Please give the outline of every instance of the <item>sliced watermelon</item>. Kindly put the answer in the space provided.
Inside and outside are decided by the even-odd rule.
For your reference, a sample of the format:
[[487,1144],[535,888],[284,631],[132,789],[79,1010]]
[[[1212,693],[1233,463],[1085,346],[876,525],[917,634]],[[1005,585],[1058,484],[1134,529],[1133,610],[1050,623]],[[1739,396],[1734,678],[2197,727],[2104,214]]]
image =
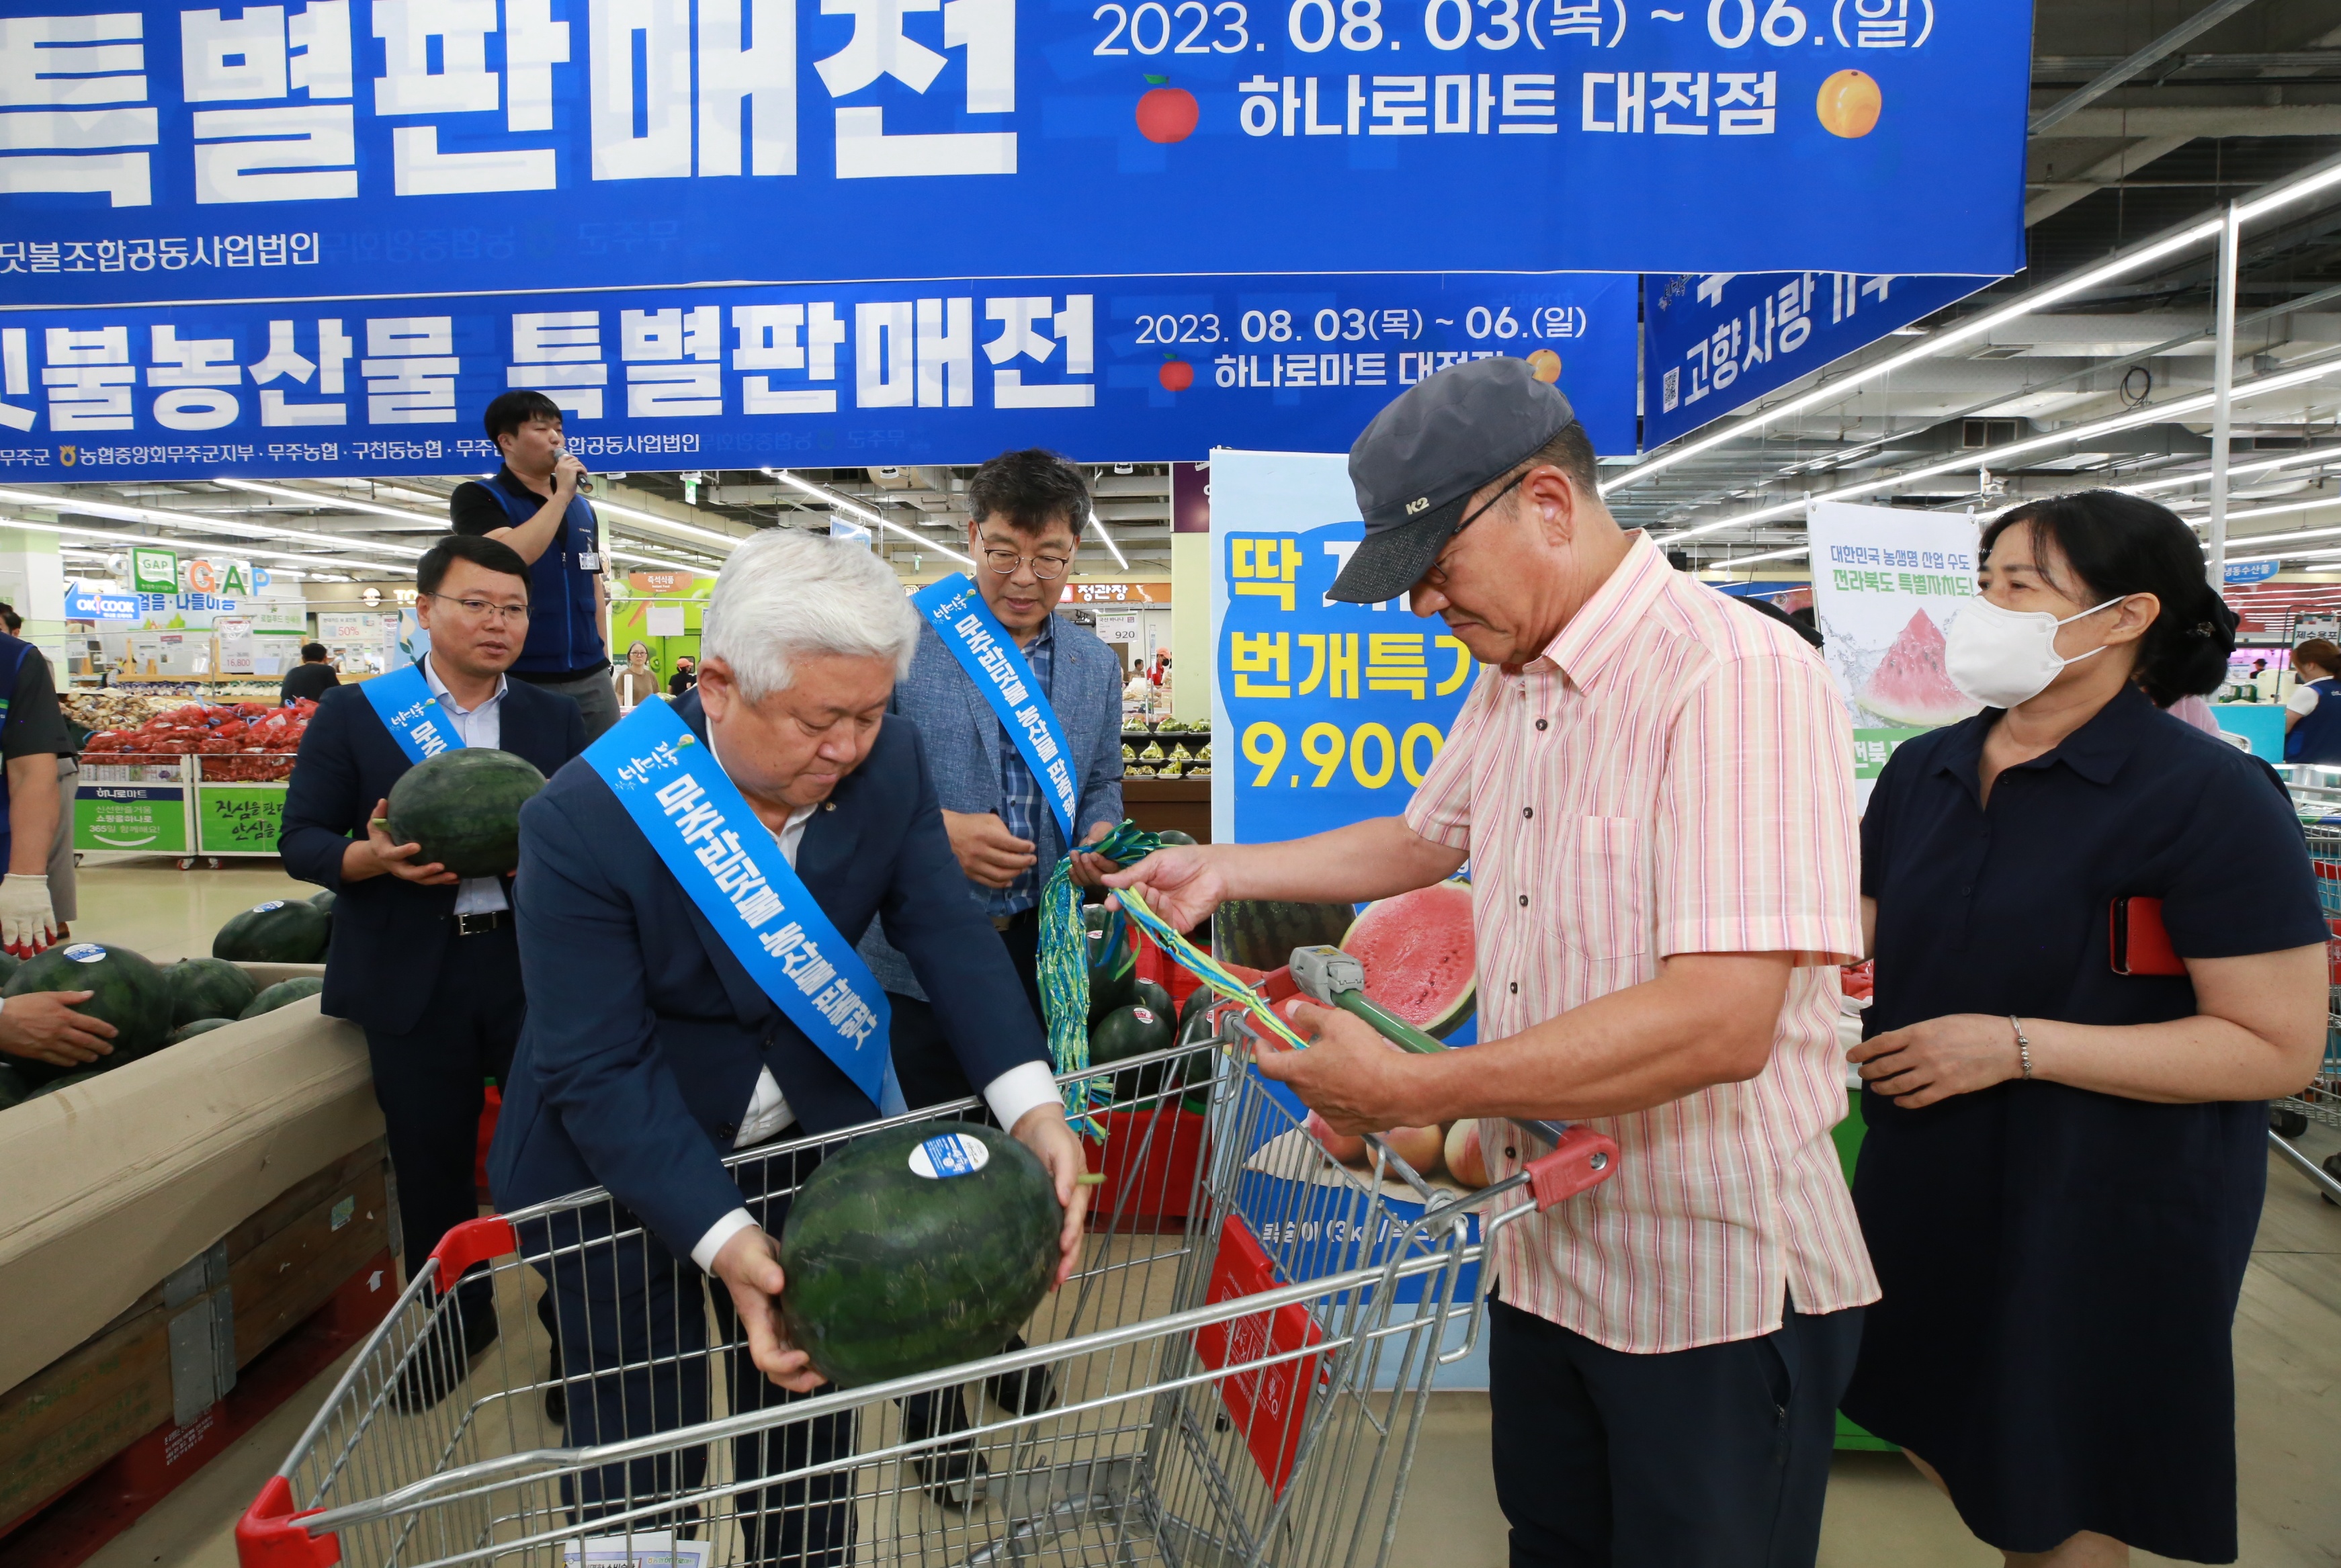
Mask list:
[[1980,711],[1980,705],[1965,696],[1950,681],[1945,667],[1946,639],[1923,609],[1915,611],[1857,695],[1856,702],[1889,724],[1928,729],[1957,722]]
[[1370,903],[1357,917],[1338,945],[1364,967],[1366,996],[1431,1036],[1444,1039],[1474,1015],[1476,999],[1470,886],[1459,878]]

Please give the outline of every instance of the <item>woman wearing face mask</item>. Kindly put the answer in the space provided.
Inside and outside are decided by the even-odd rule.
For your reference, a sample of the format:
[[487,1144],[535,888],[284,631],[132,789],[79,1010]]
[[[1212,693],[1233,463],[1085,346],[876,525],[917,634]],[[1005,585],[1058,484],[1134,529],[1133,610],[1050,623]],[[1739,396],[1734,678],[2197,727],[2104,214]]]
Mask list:
[[[2198,541],[2172,513],[2146,501],[2100,491],[2017,507],[1984,533],[1981,590],[1950,625],[1946,669],[1984,712],[1903,744],[1881,772],[1863,824],[1863,904],[1878,978],[1858,1062],[1868,1128],[1853,1190],[1882,1286],[1843,1408],[1943,1484],[1970,1529],[2015,1563],[2123,1564],[2132,1546],[2177,1559],[2223,1563],[2236,1557],[2231,1325],[2265,1188],[2265,1101],[2309,1081],[2325,1043],[2326,936],[2300,830],[2282,786],[2269,767],[2157,710],[2221,681],[2236,618],[2207,586]],[[2130,973],[2117,973],[2112,932],[2120,919]],[[2151,958],[2156,928],[2177,958]]]

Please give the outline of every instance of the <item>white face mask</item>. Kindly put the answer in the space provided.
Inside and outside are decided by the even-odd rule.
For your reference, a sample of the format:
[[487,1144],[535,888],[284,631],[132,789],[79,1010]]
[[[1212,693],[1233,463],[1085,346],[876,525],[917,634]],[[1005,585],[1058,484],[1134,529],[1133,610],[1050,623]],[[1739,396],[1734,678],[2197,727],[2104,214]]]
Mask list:
[[2047,612],[2009,610],[1978,596],[1963,608],[1948,632],[1945,660],[1946,674],[1962,694],[1990,708],[2013,709],[2044,690],[2067,665],[2105,650],[2103,646],[2068,660],[2056,652],[2055,640],[2058,628],[2123,601],[2127,596],[2120,596],[2061,620]]

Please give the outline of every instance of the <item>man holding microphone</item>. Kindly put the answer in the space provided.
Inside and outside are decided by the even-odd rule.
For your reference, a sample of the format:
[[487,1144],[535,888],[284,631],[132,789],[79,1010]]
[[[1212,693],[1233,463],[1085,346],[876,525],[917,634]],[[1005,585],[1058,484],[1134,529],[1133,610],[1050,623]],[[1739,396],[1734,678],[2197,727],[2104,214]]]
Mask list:
[[1170,848],[1106,882],[1138,888],[1173,928],[1188,928],[1230,898],[1359,902],[1430,885],[1471,863],[1481,1044],[1430,1057],[1396,1053],[1349,1015],[1299,1008],[1307,1051],[1260,1054],[1259,1064],[1343,1133],[1478,1117],[1496,1180],[1545,1151],[1508,1117],[1585,1121],[1617,1140],[1620,1165],[1611,1181],[1504,1234],[1490,1320],[1492,1453],[1514,1568],[1623,1563],[1784,1568],[1815,1560],[1838,1394],[1851,1374],[1863,1306],[1878,1294],[1828,1133],[1846,1110],[1834,968],[1861,951],[1849,733],[1826,669],[1798,638],[1675,571],[1646,535],[1621,531],[1599,501],[1591,448],[1565,396],[1512,358],[1456,366],[1411,388],[1370,423],[1349,460],[1367,532],[1330,593],[1363,604],[1408,594],[1415,614],[1440,616],[1484,669],[1408,811],[1290,843]]

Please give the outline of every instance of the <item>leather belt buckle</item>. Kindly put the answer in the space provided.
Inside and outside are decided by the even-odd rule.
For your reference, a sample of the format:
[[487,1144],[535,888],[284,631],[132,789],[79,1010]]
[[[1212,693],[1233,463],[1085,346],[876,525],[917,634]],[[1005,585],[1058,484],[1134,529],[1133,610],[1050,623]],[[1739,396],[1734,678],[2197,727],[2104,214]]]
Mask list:
[[486,933],[499,928],[507,923],[509,917],[507,909],[473,913],[459,913],[454,917],[457,936],[466,936]]

